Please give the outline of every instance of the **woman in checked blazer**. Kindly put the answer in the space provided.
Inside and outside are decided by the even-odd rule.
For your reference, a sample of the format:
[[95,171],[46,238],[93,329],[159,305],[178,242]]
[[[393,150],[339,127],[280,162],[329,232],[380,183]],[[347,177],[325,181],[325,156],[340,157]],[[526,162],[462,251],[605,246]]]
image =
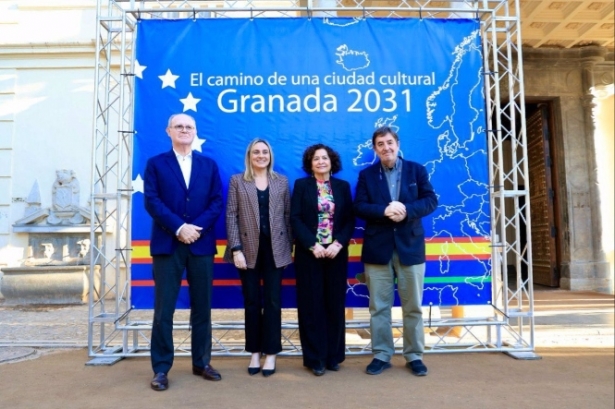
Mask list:
[[226,261],[235,265],[241,278],[245,312],[245,350],[252,353],[248,371],[251,376],[260,372],[260,358],[263,353],[266,357],[261,371],[266,378],[275,372],[276,354],[282,350],[281,339],[281,286],[283,269],[292,262],[291,253],[292,248],[290,222],[290,197],[288,181],[286,177],[273,171],[274,157],[270,144],[262,139],[254,139],[247,147],[245,157],[245,171],[230,178],[226,217],[227,245],[224,257]]

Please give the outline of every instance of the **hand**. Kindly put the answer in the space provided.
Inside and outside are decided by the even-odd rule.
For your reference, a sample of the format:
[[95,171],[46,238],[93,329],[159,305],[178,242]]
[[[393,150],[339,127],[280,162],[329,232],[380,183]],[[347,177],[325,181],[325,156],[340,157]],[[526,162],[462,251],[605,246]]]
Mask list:
[[339,252],[342,248],[343,247],[339,242],[335,241],[325,249],[325,256],[328,258],[332,259],[336,257]]
[[405,219],[405,215],[399,215],[395,214],[390,217],[391,220],[395,222],[400,222]]
[[233,253],[233,260],[235,267],[242,270],[246,270],[247,268],[247,263],[245,257],[245,256],[242,251],[236,251],[234,252]]
[[392,220],[396,222],[403,220],[406,216],[406,208],[404,204],[398,201],[392,201],[385,210],[384,214]]
[[325,257],[325,250],[323,246],[318,243],[316,243],[312,248],[312,252],[316,259]]
[[393,212],[405,216],[406,212],[406,207],[402,202],[396,201],[392,201],[389,205]]
[[191,244],[200,238],[202,229],[202,227],[190,224],[185,224],[180,230],[178,235],[178,239],[183,243],[187,244]]

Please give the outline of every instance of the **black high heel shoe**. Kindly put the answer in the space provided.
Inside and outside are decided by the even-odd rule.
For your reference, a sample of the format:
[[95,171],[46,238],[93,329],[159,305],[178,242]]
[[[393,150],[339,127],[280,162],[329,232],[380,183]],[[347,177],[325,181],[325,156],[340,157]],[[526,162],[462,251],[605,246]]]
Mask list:
[[262,371],[264,377],[268,377],[272,375],[276,372],[276,356],[275,354],[273,355],[266,355],[265,365],[269,365],[271,364],[270,360],[271,361],[270,357],[273,356],[273,360],[274,366],[273,364],[273,369],[267,369],[263,368]]
[[264,369],[263,368],[262,373],[264,377],[268,377],[272,375],[276,372],[276,368],[275,367],[272,369]]
[[248,372],[250,376],[255,375],[259,373],[261,369],[260,367],[248,367]]

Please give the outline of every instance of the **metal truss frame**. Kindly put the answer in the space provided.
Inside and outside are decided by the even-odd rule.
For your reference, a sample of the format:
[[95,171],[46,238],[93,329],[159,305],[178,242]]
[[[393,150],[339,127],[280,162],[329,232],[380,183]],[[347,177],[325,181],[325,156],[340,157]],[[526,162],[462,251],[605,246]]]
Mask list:
[[[219,18],[246,17],[335,17],[374,18],[389,17],[412,18],[476,18],[480,20],[483,50],[489,161],[492,261],[492,302],[487,312],[464,315],[452,308],[429,309],[426,353],[477,352],[504,352],[519,358],[532,359],[537,357],[534,352],[534,306],[531,255],[528,163],[521,44],[519,0],[439,1],[421,1],[399,0],[396,6],[384,0],[204,0],[200,1],[120,0],[97,0],[96,60],[92,163],[92,239],[88,339],[89,365],[110,364],[122,358],[149,355],[149,334],[152,322],[131,309],[131,233],[130,229],[132,184],[131,176],[133,123],[135,30],[138,19]],[[213,323],[214,355],[247,354],[232,335],[243,330],[243,321],[217,321]],[[300,354],[296,319],[283,321],[283,354]],[[189,326],[187,321],[176,320],[174,327],[176,339],[176,356],[189,356]],[[371,352],[368,336],[347,343],[347,354],[366,354]],[[369,335],[368,318],[347,320],[347,329]],[[394,330],[400,332],[403,323],[394,319]],[[522,234],[521,225],[526,227],[525,238]],[[397,352],[401,352],[401,345],[396,345]]]

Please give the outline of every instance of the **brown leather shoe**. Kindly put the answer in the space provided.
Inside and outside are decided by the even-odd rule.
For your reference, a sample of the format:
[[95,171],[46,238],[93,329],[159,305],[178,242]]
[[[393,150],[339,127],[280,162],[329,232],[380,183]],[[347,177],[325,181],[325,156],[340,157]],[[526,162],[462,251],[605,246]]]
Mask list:
[[193,374],[198,376],[202,376],[204,379],[212,381],[219,381],[222,379],[220,373],[210,365],[209,364],[202,368],[193,365],[192,370],[193,370]]
[[168,389],[168,379],[166,374],[164,373],[157,373],[153,378],[150,384],[151,388],[156,391],[164,391]]

